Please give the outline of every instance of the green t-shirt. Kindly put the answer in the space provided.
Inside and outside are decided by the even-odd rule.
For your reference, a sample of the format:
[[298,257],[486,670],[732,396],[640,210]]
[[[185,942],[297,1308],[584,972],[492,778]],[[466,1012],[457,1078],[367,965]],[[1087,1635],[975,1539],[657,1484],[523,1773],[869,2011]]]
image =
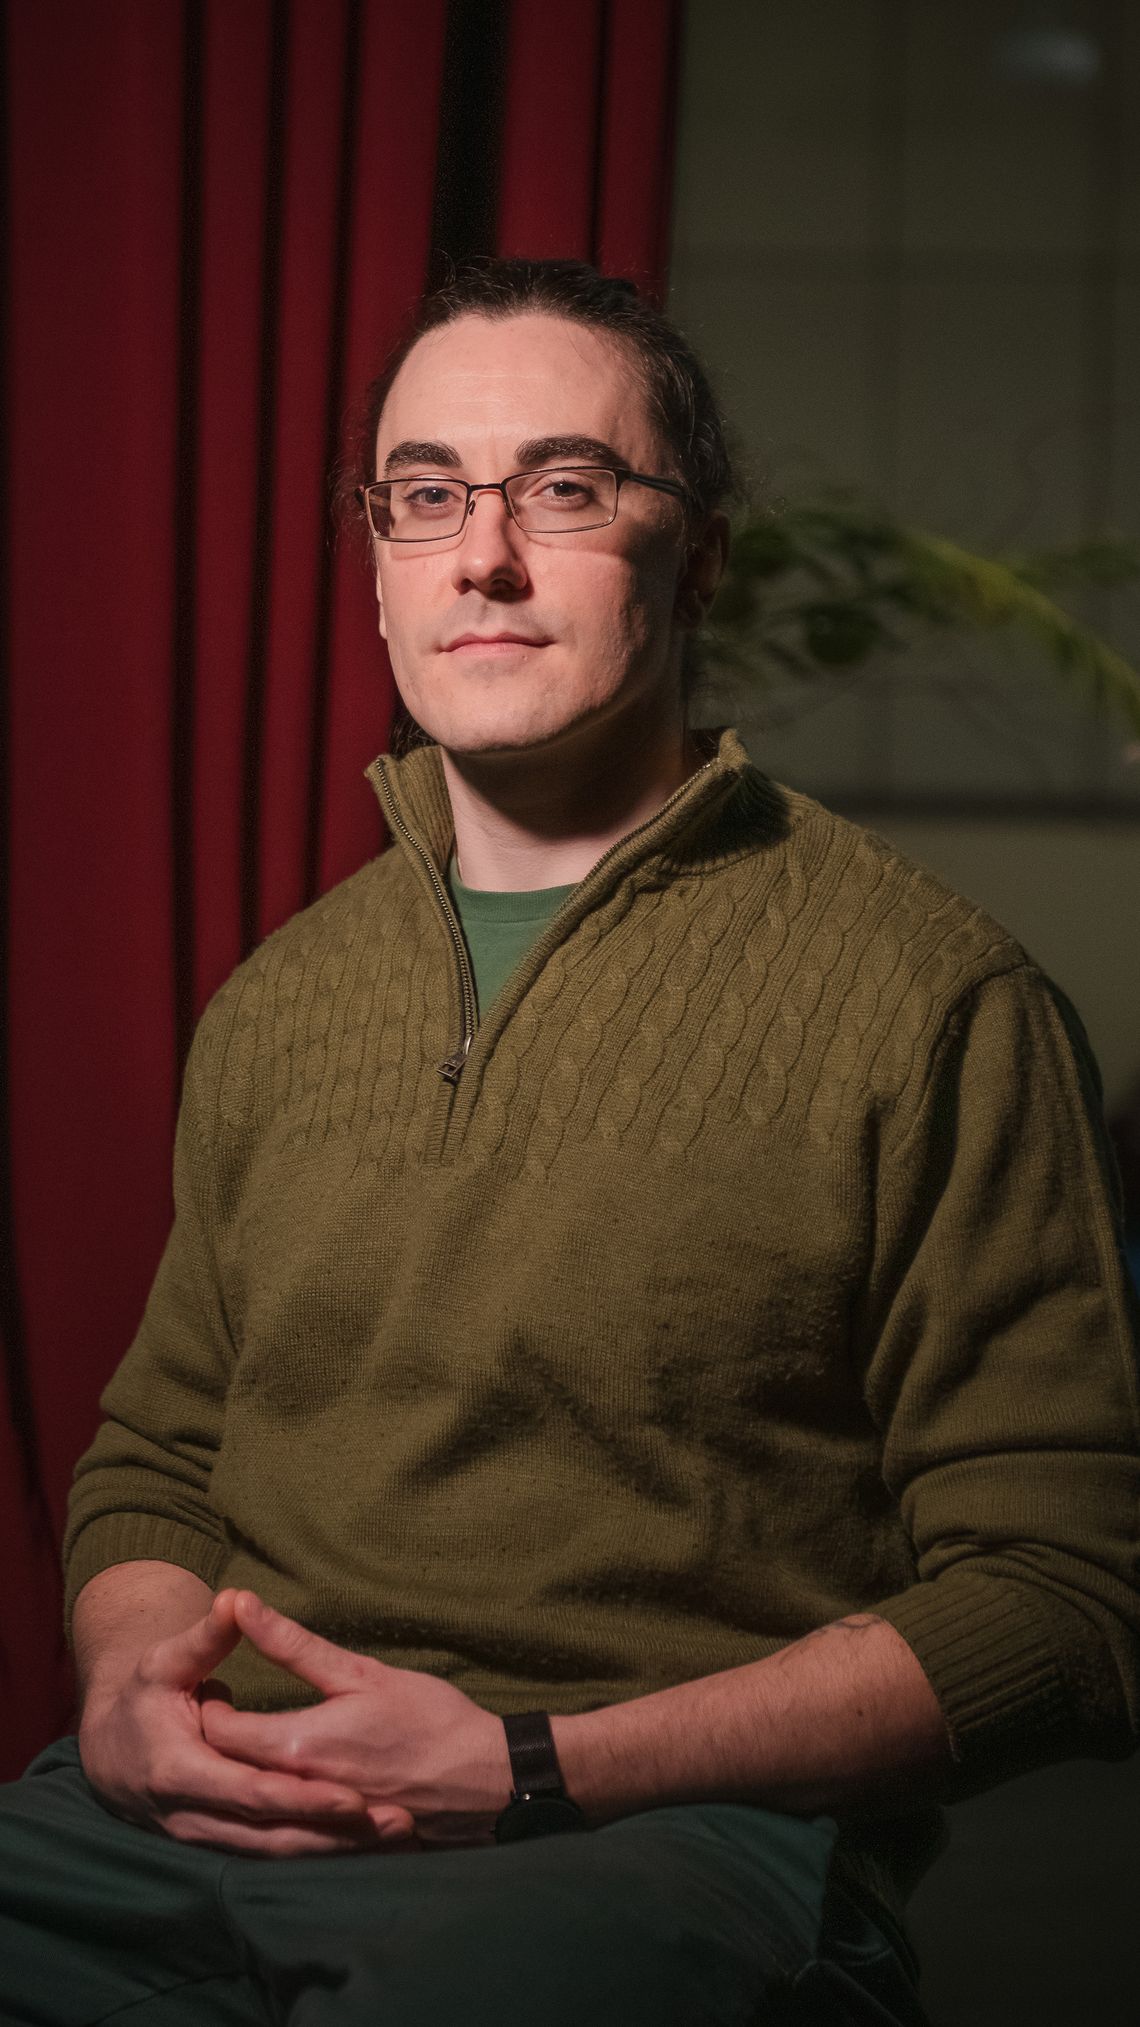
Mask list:
[[460,881],[453,852],[448,865],[448,885],[470,956],[480,1011],[488,1008],[512,971],[572,890],[575,883],[532,891],[500,891],[471,889]]

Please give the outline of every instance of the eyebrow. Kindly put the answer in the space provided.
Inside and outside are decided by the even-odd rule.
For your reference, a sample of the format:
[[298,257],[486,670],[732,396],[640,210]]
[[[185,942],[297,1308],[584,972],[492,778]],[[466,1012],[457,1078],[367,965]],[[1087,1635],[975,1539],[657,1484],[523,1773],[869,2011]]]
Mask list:
[[624,468],[626,460],[610,445],[593,437],[577,434],[545,436],[519,443],[515,453],[519,470],[530,469],[547,464],[553,460],[570,459],[575,461],[604,463]]
[[413,440],[402,440],[393,447],[386,457],[384,468],[386,475],[398,467],[413,466],[458,468],[463,461],[455,448],[442,442]]
[[[624,468],[625,460],[612,445],[587,435],[563,434],[530,439],[519,444],[515,453],[517,470],[528,470],[543,466],[555,460],[601,463]],[[387,455],[384,466],[385,475],[399,468],[415,467],[457,469],[464,462],[455,447],[443,442],[427,440],[401,440]]]

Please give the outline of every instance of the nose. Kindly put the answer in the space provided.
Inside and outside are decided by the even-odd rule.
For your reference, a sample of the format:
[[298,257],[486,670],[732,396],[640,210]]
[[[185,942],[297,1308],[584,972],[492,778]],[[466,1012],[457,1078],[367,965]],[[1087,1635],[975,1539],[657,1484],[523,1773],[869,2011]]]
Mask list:
[[525,559],[525,537],[511,517],[502,494],[494,490],[473,494],[461,539],[454,550],[453,581],[457,590],[473,588],[486,592],[521,591],[528,583],[528,574]]

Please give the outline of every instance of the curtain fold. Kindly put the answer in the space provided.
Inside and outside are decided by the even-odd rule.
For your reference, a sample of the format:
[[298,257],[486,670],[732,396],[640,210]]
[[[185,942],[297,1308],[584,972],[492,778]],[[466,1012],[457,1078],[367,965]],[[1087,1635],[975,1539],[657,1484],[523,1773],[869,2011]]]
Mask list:
[[3,63],[9,134],[0,204],[5,461],[0,499],[4,753],[0,782],[4,996],[0,1059],[0,1307],[4,1385],[0,1517],[6,1549],[0,1668],[0,1773],[10,1775],[67,1722],[71,1694],[59,1630],[58,1541],[72,1465],[96,1426],[98,1393],[133,1334],[170,1219],[169,1160],[180,1067],[201,1006],[254,942],[380,847],[379,817],[361,769],[386,742],[394,698],[366,572],[330,524],[328,480],[345,419],[440,256],[493,250],[583,255],[664,286],[677,15],[675,0],[591,0],[554,11],[534,0],[475,0],[486,101],[472,118],[463,52],[473,13],[461,0],[252,0],[109,0],[84,11],[63,0],[13,1],[4,14]]
[[581,0],[554,16],[541,0],[513,0],[503,133],[497,249],[502,253],[587,258],[608,272],[631,275],[659,299],[665,286],[673,164],[672,155],[680,8],[669,0]]

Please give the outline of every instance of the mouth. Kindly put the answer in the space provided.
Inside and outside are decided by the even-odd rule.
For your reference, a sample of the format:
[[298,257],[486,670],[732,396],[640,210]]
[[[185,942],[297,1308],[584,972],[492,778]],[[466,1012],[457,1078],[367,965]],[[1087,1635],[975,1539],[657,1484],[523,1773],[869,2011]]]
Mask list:
[[501,632],[491,636],[480,636],[473,634],[465,634],[448,644],[444,651],[450,653],[484,653],[517,652],[523,649],[544,647],[550,643],[545,638],[518,635],[510,632]]

